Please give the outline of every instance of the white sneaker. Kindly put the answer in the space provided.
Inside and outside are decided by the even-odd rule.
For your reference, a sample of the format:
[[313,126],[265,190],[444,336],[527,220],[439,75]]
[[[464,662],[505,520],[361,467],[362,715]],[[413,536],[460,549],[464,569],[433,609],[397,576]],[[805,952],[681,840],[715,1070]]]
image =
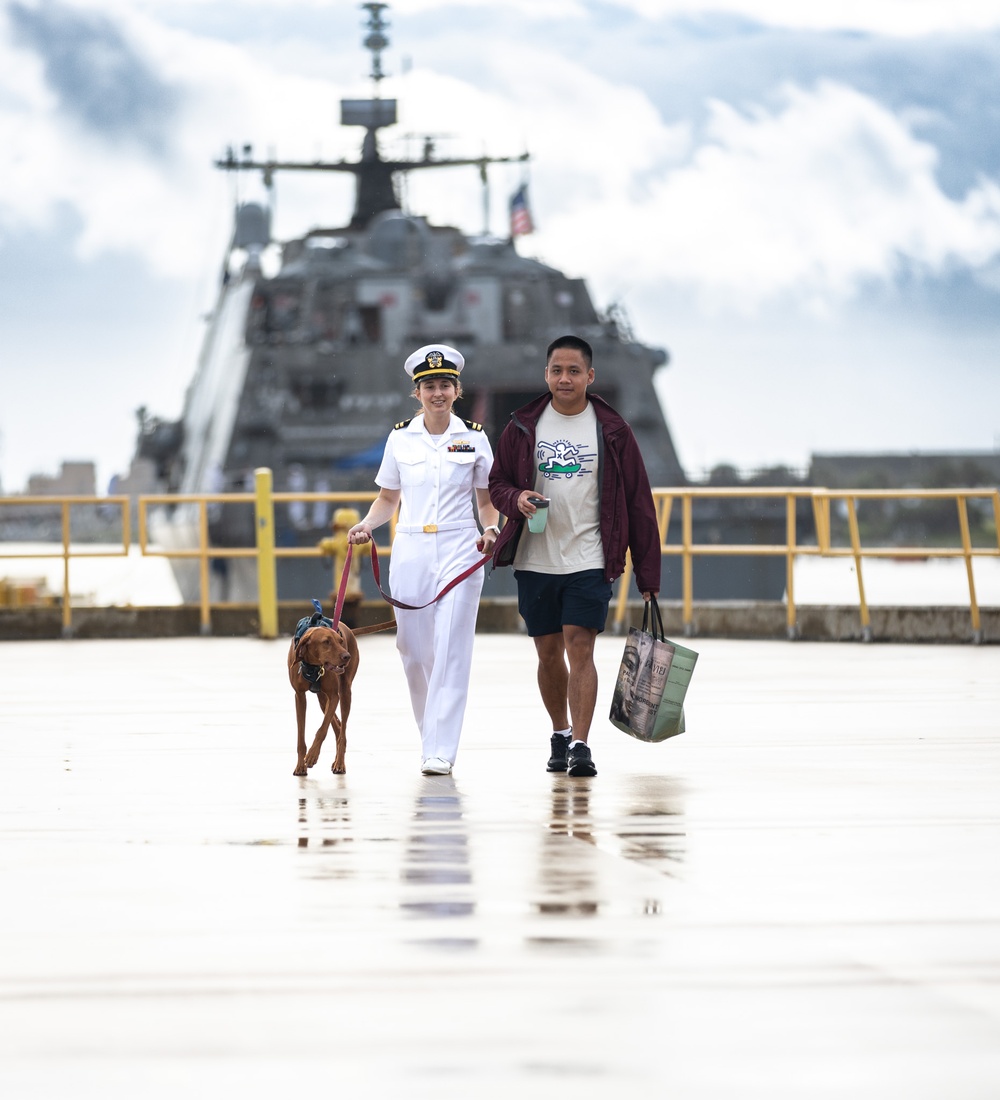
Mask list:
[[451,773],[452,769],[452,764],[440,757],[432,757],[423,760],[421,770],[423,775],[447,775]]

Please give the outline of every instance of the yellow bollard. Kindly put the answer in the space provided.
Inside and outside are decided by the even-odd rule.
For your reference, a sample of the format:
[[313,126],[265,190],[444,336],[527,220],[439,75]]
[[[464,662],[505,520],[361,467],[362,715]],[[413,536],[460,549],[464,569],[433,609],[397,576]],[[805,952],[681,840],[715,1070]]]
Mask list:
[[278,631],[274,512],[272,489],[272,471],[268,468],[257,468],[255,472],[255,509],[258,577],[259,637],[272,639],[277,637]]

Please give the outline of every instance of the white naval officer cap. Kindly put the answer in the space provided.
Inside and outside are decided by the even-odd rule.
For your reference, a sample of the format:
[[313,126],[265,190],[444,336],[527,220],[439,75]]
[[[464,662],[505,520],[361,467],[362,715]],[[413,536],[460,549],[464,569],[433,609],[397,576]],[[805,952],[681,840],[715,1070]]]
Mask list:
[[464,357],[459,351],[445,344],[440,343],[423,346],[411,354],[404,363],[404,369],[415,383],[430,377],[449,377],[457,380],[466,363]]

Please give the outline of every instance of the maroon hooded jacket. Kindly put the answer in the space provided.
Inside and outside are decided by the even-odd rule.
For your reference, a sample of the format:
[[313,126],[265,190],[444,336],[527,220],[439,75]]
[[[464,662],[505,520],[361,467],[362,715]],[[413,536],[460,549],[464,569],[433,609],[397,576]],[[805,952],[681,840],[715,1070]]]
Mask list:
[[[600,474],[600,531],[605,561],[605,581],[612,582],[624,571],[626,550],[630,550],[638,591],[659,593],[661,568],[660,539],[652,495],[643,459],[634,436],[626,421],[603,399],[588,392],[588,398],[595,411],[599,426],[598,455]],[[492,502],[507,519],[494,547],[493,567],[512,565],[525,520],[516,506],[521,491],[535,488],[535,432],[539,417],[552,399],[548,392],[515,411],[499,439],[489,480],[489,491]]]

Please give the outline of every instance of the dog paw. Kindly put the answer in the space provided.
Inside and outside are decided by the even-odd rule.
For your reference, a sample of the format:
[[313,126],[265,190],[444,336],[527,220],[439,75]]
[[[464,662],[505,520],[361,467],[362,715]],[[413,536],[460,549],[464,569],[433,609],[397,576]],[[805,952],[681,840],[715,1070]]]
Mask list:
[[293,772],[293,776],[305,776],[308,774],[306,766],[304,764],[300,764],[296,766]]
[[346,774],[346,764],[342,762],[335,761],[331,769],[334,774]]

